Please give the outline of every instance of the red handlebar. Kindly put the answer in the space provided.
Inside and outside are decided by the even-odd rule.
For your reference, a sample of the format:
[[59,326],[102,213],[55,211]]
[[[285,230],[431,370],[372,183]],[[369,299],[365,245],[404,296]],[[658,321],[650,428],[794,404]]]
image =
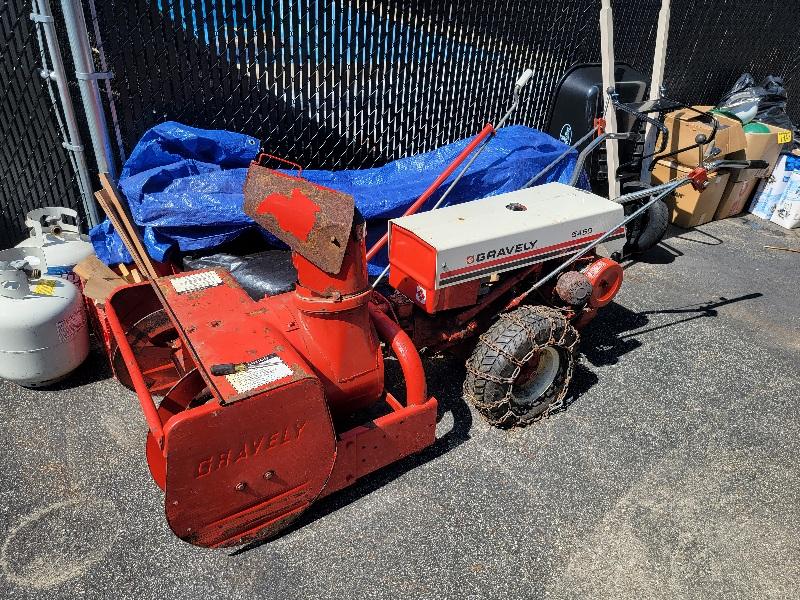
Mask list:
[[[491,124],[487,124],[453,161],[404,213],[403,217],[416,213],[422,206],[467,157],[471,154],[480,143],[495,132],[495,127]],[[366,256],[367,260],[371,260],[386,244],[388,240],[388,233],[385,233],[369,250]]]

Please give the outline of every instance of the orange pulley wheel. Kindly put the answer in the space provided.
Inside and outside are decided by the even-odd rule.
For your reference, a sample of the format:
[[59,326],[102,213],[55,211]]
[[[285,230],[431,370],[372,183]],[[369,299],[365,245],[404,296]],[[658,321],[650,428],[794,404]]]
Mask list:
[[599,308],[604,306],[611,302],[618,292],[621,286],[623,279],[623,269],[617,262],[609,258],[604,257],[595,261],[581,271],[588,278],[592,285],[593,290],[588,305],[594,308]]

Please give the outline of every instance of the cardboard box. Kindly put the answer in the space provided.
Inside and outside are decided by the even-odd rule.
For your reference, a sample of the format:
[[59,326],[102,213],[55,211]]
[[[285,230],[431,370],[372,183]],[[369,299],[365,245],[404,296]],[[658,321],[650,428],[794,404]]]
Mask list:
[[[746,146],[745,135],[741,124],[738,120],[721,115],[714,115],[719,124],[716,134],[711,144],[707,144],[703,147],[681,152],[676,155],[666,158],[690,166],[697,166],[711,146],[719,148],[721,152],[716,158],[721,158],[732,153],[743,150]],[[713,129],[713,124],[709,116],[699,114],[686,108],[667,114],[664,121],[669,133],[667,146],[664,151],[666,153],[675,151],[682,148],[694,145],[696,136],[700,134],[710,137]],[[708,112],[714,107],[706,106],[695,106],[697,110]],[[660,140],[655,147],[659,147]]]
[[734,181],[732,176],[730,176],[714,217],[715,220],[723,219],[737,215],[743,211],[759,180],[755,178],[740,182]]
[[[701,191],[697,191],[689,183],[675,191],[672,197],[667,198],[667,203],[671,211],[671,222],[681,227],[690,228],[713,220],[728,180],[728,174],[710,173],[707,187]],[[654,184],[666,182],[676,178],[687,176],[692,168],[673,161],[662,161],[657,163],[652,173],[652,180]]]
[[77,264],[74,268],[74,272],[80,279],[82,283],[82,290],[85,297],[97,301],[101,306],[114,290],[126,284],[126,281],[98,259],[96,255],[92,254]]
[[769,133],[755,133],[749,132],[745,133],[746,144],[745,148],[734,153],[730,158],[740,160],[763,160],[768,163],[768,167],[764,169],[745,169],[733,171],[730,178],[737,181],[746,181],[757,178],[768,177],[772,172],[778,160],[783,144],[787,143],[792,141],[792,132],[775,126],[763,124],[769,129]]

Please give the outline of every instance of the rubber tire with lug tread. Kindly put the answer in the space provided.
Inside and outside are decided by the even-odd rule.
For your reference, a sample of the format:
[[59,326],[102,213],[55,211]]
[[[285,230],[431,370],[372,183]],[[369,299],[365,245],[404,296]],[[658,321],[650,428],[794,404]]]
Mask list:
[[[670,219],[670,209],[663,200],[658,200],[649,207],[647,211],[629,223],[627,229],[627,239],[624,251],[625,254],[647,251],[658,244],[663,238],[667,230]],[[635,204],[630,206],[631,213],[642,205]]]
[[[504,428],[527,425],[544,416],[566,396],[575,361],[575,350],[579,336],[575,329],[559,311],[540,306],[524,306],[500,317],[481,338],[467,363],[467,373],[464,385],[464,395],[492,425]],[[541,347],[553,347],[558,352],[560,360],[555,378],[549,388],[532,403],[525,405],[513,401],[513,383],[509,381],[518,365],[531,351],[534,345]]]

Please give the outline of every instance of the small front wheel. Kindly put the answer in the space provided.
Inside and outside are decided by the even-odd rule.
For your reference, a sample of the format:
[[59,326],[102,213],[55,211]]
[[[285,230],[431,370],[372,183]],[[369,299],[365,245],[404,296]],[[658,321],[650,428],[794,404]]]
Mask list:
[[[630,222],[626,230],[627,239],[623,253],[627,254],[644,252],[656,246],[663,238],[668,228],[670,220],[670,209],[663,200],[657,200],[642,215]],[[642,205],[626,205],[626,215],[633,212]]]
[[500,427],[525,426],[548,414],[552,410],[561,406],[566,395],[575,364],[575,350],[579,337],[575,329],[558,310],[542,306],[523,306],[500,317],[480,339],[466,365],[467,373],[464,385],[464,395],[491,424]]

